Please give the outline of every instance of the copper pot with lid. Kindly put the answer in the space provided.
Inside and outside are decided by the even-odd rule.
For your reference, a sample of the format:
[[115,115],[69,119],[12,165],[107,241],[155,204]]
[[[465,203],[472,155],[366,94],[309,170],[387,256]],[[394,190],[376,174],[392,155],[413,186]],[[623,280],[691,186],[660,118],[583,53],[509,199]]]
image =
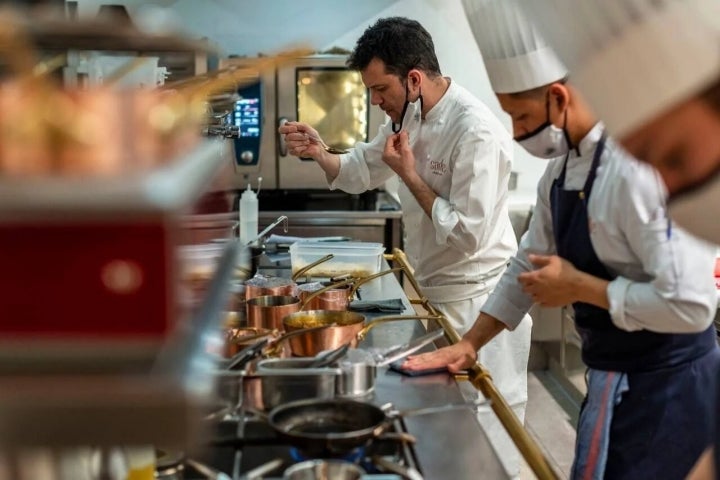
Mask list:
[[297,286],[295,282],[289,279],[278,277],[257,274],[253,277],[245,282],[245,300],[248,301],[254,298],[262,296],[296,296]]
[[297,296],[297,286],[295,279],[310,269],[320,264],[333,258],[332,253],[326,256],[300,270],[290,279],[279,277],[257,274],[252,278],[245,282],[245,301],[262,296]]

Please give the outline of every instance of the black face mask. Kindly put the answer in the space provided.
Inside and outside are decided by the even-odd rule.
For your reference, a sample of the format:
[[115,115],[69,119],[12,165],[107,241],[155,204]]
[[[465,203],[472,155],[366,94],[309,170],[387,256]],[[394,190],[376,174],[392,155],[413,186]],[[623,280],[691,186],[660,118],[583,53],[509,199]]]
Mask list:
[[546,121],[540,125],[535,129],[523,135],[514,138],[515,141],[520,142],[527,139],[531,138],[537,135],[545,129],[551,125],[549,110],[549,90],[546,94]]
[[579,149],[572,144],[567,128],[567,109],[565,109],[562,130],[555,127],[550,120],[549,108],[550,104],[549,90],[546,95],[546,121],[532,131],[520,136],[513,138],[519,143],[531,154],[540,158],[545,158],[549,159],[567,153],[574,148],[579,156],[580,154]]
[[[391,126],[393,133],[399,133],[402,129],[404,118],[408,107],[410,102],[409,99],[409,91],[408,84],[406,81],[406,97],[401,114],[400,123],[395,125],[394,121]],[[420,89],[418,97],[420,101],[421,111],[422,113],[423,105],[423,98]]]

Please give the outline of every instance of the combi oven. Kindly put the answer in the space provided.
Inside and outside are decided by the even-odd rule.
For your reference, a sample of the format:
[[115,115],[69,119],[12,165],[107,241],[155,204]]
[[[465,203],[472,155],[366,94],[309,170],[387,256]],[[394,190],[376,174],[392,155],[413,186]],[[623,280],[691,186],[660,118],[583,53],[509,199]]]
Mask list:
[[[314,55],[296,59],[279,67],[275,72],[262,75],[256,84],[237,90],[240,97],[236,102],[231,121],[240,128],[240,137],[234,140],[234,153],[236,178],[235,186],[244,187],[248,180],[255,186],[258,175],[263,177],[263,188],[280,189],[325,189],[327,185],[324,173],[312,159],[301,159],[289,154],[277,130],[280,125],[288,121],[306,122],[315,128],[326,143],[333,147],[345,149],[353,146],[357,143],[370,141],[377,133],[380,126],[385,120],[385,115],[379,107],[370,105],[369,91],[364,86],[359,72],[346,68],[346,55]],[[232,65],[241,65],[249,60],[239,58],[222,60],[219,68],[226,68]]]

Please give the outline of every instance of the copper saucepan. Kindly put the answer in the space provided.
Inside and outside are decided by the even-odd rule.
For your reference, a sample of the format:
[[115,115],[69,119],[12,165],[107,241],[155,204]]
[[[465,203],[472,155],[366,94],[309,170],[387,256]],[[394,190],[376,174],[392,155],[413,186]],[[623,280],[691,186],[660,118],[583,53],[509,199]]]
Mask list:
[[298,286],[298,296],[304,302],[302,310],[347,310],[359,287],[364,284],[384,275],[401,271],[401,268],[393,268],[361,278],[355,277],[345,279],[324,287],[322,283],[316,282]]
[[262,296],[295,296],[297,292],[297,284],[293,281],[285,278],[270,276],[256,275],[245,282],[245,301]]
[[247,315],[247,322],[250,327],[284,330],[282,319],[287,315],[303,310],[308,307],[308,303],[325,291],[329,290],[332,287],[326,287],[309,295],[303,300],[295,296],[285,295],[266,295],[253,298],[246,301]]
[[284,326],[281,320],[286,316],[300,310],[302,303],[298,297],[286,295],[264,295],[247,300],[246,304],[247,312],[247,322],[250,327],[271,329],[284,330]]
[[280,277],[268,276],[257,274],[252,278],[245,282],[245,301],[262,296],[297,296],[297,285],[294,278],[296,278],[315,266],[331,259],[335,256],[330,254],[308,265],[299,271],[290,279]]
[[332,325],[327,328],[311,332],[299,337],[292,338],[289,342],[292,354],[296,356],[315,356],[321,351],[334,349],[348,343],[353,347],[366,336],[367,332],[378,324],[394,321],[409,320],[439,320],[439,316],[401,315],[378,317],[365,324],[366,317],[359,313],[347,311],[336,311],[316,310],[314,311],[300,311],[287,315],[282,321],[285,331],[289,332],[306,328],[324,325]]
[[224,357],[229,358],[245,348],[253,344],[257,341],[267,337],[277,337],[280,333],[276,330],[253,327],[232,327],[227,330],[225,336],[225,340]]
[[302,310],[306,307],[306,302],[301,301],[299,297],[286,295],[264,295],[247,300],[246,304],[247,312],[247,323],[250,327],[284,331],[284,326],[281,320],[288,315]]

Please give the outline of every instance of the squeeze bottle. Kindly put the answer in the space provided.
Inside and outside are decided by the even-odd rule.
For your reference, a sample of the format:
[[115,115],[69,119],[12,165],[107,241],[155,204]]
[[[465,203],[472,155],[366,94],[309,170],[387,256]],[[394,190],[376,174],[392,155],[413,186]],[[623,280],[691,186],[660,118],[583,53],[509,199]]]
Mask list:
[[248,183],[247,189],[242,193],[239,205],[240,237],[241,244],[245,245],[256,238],[258,234],[258,201],[257,194],[253,191]]

